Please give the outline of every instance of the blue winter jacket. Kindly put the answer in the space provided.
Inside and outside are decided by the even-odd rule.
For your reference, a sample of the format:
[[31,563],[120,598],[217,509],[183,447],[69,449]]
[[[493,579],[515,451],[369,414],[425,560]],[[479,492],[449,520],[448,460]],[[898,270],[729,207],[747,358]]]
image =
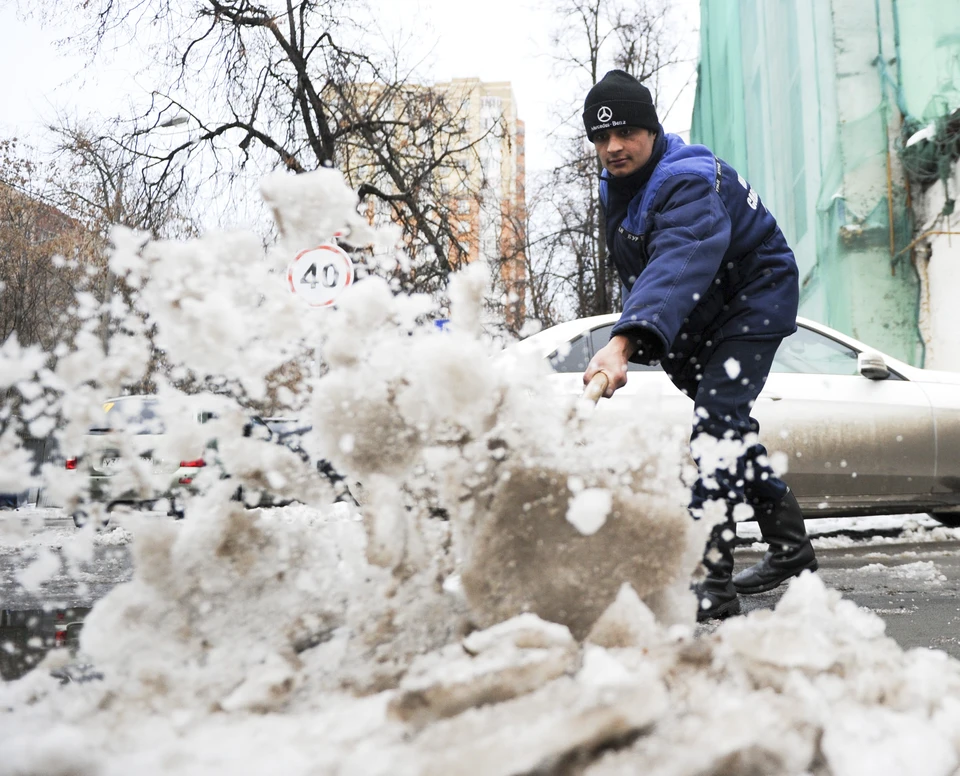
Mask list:
[[772,214],[762,205],[757,194],[735,170],[702,145],[687,145],[679,136],[659,132],[651,159],[641,170],[623,178],[612,177],[605,169],[601,175],[600,194],[607,220],[607,247],[623,284],[623,314],[611,332],[649,342],[641,361],[661,361],[668,374],[677,375],[687,364],[702,362],[721,340],[781,338],[795,332],[799,292],[797,262]]

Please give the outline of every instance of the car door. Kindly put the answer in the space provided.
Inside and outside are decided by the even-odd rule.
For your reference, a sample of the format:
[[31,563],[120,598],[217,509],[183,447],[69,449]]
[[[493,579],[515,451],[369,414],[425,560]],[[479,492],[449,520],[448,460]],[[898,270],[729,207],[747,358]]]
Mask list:
[[752,413],[761,425],[761,439],[770,453],[785,452],[788,468],[784,477],[807,510],[814,506],[834,514],[867,503],[877,506],[885,504],[891,508],[926,498],[935,485],[936,442],[931,404],[920,386],[891,371],[889,378],[877,381],[860,375],[856,349],[805,326],[782,342],[766,384]]
[[932,489],[939,506],[960,503],[960,385],[953,381],[941,382],[941,378],[924,380],[921,376],[915,384],[921,387],[931,403],[934,421],[937,452],[936,469],[936,481]]
[[[692,402],[675,389],[667,376],[659,366],[648,366],[630,363],[628,369],[627,384],[618,390],[611,401],[602,401],[597,408],[603,412],[636,412],[637,402],[642,402],[644,411],[656,413],[659,419],[681,424],[688,430],[692,422]],[[555,389],[566,394],[581,394],[584,388],[582,376],[595,352],[608,343],[614,321],[580,333],[548,356],[548,361],[556,374],[553,382]]]
[[[784,476],[807,512],[819,510],[824,515],[887,511],[928,499],[936,480],[936,438],[930,401],[919,385],[892,371],[886,380],[871,380],[859,373],[858,350],[803,325],[779,347],[770,376],[752,413],[760,424],[760,441],[788,467]],[[641,400],[663,420],[691,428],[693,402],[677,390],[660,368],[630,364],[627,383],[606,407],[630,412]],[[582,390],[581,376],[594,352],[608,342],[613,323],[599,326],[574,338],[550,357],[551,364],[564,380],[564,392],[575,393]]]

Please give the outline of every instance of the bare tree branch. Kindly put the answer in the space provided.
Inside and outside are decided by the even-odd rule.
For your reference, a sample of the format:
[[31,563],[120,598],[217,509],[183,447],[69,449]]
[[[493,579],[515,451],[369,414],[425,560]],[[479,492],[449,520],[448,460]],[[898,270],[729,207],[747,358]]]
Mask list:
[[[677,39],[671,37],[669,22],[671,8],[665,0],[561,0],[557,10],[561,20],[553,37],[555,59],[560,67],[583,75],[581,97],[565,111],[564,122],[556,135],[564,139],[562,159],[535,193],[537,238],[531,243],[530,277],[541,274],[557,285],[552,294],[540,290],[542,299],[564,297],[569,316],[581,317],[614,311],[618,282],[608,259],[603,211],[598,198],[598,177],[601,170],[595,154],[584,142],[581,122],[582,96],[602,75],[603,63],[624,70],[649,84],[654,95],[659,94],[659,79],[663,71],[679,62]],[[549,306],[541,302],[548,313],[554,314]]]
[[[109,33],[131,28],[147,19],[168,36],[163,46],[171,71],[167,90],[174,98],[160,94],[119,147],[144,154],[141,181],[155,187],[176,189],[186,169],[203,166],[210,180],[231,180],[247,166],[260,174],[280,165],[299,173],[325,166],[338,166],[357,189],[361,204],[372,218],[383,216],[402,225],[404,243],[415,262],[402,281],[405,287],[438,291],[469,249],[454,223],[451,200],[475,200],[484,184],[476,148],[503,127],[490,127],[477,138],[465,134],[463,109],[456,100],[408,81],[398,60],[382,59],[350,44],[354,0],[183,0],[87,0],[82,9],[94,21],[83,42],[94,48],[105,44]],[[140,142],[176,111],[192,118],[190,139],[158,152]]]

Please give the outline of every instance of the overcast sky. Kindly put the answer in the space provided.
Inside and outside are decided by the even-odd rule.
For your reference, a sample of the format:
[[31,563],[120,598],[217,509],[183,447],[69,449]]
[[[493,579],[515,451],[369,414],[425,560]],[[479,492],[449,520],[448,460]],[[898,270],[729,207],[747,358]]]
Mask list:
[[[470,4],[439,0],[370,0],[387,35],[406,36],[408,56],[421,61],[420,70],[436,81],[475,76],[487,81],[510,81],[517,99],[519,116],[527,123],[527,170],[538,170],[550,164],[550,145],[545,136],[556,124],[556,110],[581,89],[569,79],[557,77],[548,40],[557,20],[550,3],[539,0],[481,0]],[[0,80],[0,133],[35,142],[44,123],[53,121],[59,111],[108,115],[122,111],[124,102],[148,92],[157,85],[143,83],[138,62],[118,55],[111,64],[98,64],[96,71],[84,70],[84,57],[69,54],[55,42],[69,30],[52,26],[46,17],[20,19],[11,0],[0,0],[0,65],[3,73],[15,75]],[[693,95],[692,79],[684,97],[663,121],[667,130],[683,134],[689,129]],[[680,0],[675,4],[687,16],[686,41],[694,57],[698,46],[699,0]],[[693,62],[678,78],[684,83],[694,70]]]

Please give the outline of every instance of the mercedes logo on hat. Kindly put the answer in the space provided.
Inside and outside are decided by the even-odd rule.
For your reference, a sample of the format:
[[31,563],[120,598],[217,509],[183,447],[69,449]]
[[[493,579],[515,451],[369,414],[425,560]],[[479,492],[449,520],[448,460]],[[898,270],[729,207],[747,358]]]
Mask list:
[[608,106],[603,106],[598,110],[597,117],[600,122],[607,122],[611,120],[613,115],[612,111]]

